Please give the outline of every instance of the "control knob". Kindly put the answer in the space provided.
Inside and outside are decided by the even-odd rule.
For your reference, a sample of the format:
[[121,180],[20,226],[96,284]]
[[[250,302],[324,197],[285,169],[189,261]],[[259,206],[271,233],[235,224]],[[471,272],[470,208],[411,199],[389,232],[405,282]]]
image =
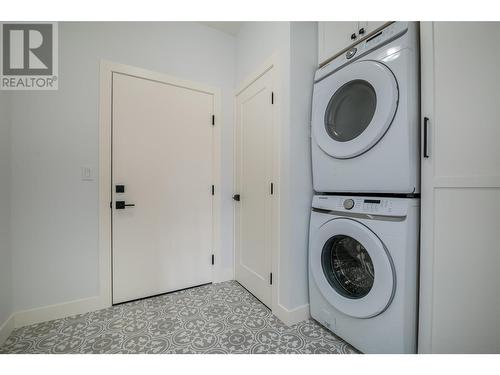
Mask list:
[[344,199],[343,205],[345,209],[350,210],[354,207],[354,200],[352,199],[346,199],[345,201]]

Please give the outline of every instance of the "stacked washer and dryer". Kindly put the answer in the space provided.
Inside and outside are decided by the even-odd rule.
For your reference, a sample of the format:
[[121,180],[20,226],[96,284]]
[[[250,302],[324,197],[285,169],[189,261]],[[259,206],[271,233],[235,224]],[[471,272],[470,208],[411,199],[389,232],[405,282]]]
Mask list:
[[417,302],[418,288],[420,148],[419,135],[419,37],[418,22],[396,22],[390,24],[317,71],[315,75],[312,116],[312,151],[314,196],[312,204],[309,251],[309,283],[311,316],[320,323],[361,351],[367,353],[415,353],[417,349]]

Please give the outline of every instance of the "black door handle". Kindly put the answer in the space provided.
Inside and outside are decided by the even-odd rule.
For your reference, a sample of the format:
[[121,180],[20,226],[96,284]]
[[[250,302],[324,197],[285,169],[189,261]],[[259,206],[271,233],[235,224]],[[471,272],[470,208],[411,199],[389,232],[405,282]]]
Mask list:
[[356,35],[354,32],[352,35],[351,33],[351,40],[355,40],[357,36]]
[[233,195],[233,200],[236,201],[240,201],[240,194],[237,194]]
[[364,28],[360,28],[359,30],[359,34],[362,35],[366,32],[365,31]]
[[423,140],[423,157],[425,158],[429,158],[428,147],[428,126],[429,118],[424,116]]
[[126,204],[125,201],[116,201],[115,204],[115,208],[118,209],[125,209],[127,207],[132,207],[136,205],[134,204]]

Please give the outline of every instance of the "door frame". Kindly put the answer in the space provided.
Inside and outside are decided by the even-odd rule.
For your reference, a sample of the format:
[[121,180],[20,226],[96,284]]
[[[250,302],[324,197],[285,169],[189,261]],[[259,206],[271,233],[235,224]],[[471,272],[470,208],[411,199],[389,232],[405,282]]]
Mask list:
[[223,271],[220,260],[220,248],[221,244],[220,231],[221,203],[221,129],[223,124],[221,106],[221,90],[217,88],[208,86],[141,68],[108,61],[100,60],[99,113],[99,299],[101,308],[112,306],[112,214],[110,204],[112,200],[111,184],[112,184],[111,168],[112,158],[112,76],[114,72],[119,73],[203,92],[213,96],[213,113],[215,117],[213,148],[213,181],[215,188],[213,199],[213,237],[212,249],[216,260],[212,268],[212,282],[219,282],[224,280]]
[[[272,235],[271,240],[272,247],[271,256],[271,270],[273,277],[271,288],[271,304],[270,309],[274,312],[280,311],[279,296],[279,287],[280,279],[279,275],[280,243],[280,205],[281,193],[280,174],[281,152],[281,142],[282,128],[280,112],[281,111],[280,82],[279,55],[277,51],[271,56],[257,69],[243,80],[241,85],[234,91],[234,125],[236,129],[238,119],[236,107],[238,95],[265,74],[272,69],[274,70],[273,81],[273,87],[274,99],[272,121],[273,121],[272,158],[272,180],[274,184],[274,193],[271,199],[271,220],[272,226],[271,231]],[[237,172],[238,166],[236,162],[236,155],[238,143],[236,135],[236,131],[233,131],[233,194],[238,193],[237,188]],[[233,267],[236,280],[236,253],[237,249],[236,234],[236,204],[233,204]]]

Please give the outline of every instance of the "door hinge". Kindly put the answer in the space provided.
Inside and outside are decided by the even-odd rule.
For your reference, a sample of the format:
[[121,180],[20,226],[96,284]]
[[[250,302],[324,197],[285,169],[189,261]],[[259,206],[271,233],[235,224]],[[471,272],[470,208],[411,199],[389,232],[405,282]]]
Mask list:
[[212,124],[214,127],[215,123],[215,115],[212,115]]
[[112,209],[112,201],[110,201],[110,209]]
[[211,187],[211,193],[213,197],[215,193],[215,187],[213,184]]
[[211,264],[214,265],[215,263],[215,259],[214,254],[212,254],[211,259]]
[[271,181],[270,188],[270,194],[273,195],[274,193],[274,185]]
[[272,92],[271,95],[271,104],[274,104],[274,92]]
[[269,282],[271,286],[273,282],[273,275],[274,274],[270,273]]

